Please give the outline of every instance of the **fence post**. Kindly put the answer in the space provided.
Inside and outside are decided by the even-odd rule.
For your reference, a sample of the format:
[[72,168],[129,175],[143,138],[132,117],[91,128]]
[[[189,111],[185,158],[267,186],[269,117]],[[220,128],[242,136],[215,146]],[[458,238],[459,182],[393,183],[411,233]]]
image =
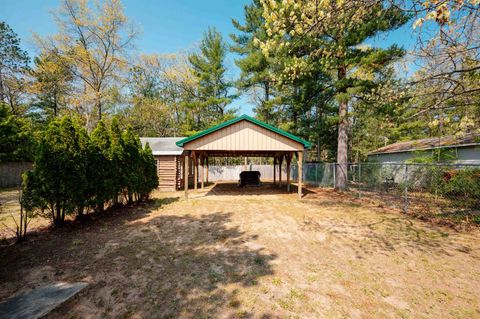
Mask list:
[[333,163],[333,188],[337,187],[336,186],[336,163]]
[[408,213],[408,166],[407,164],[403,164],[405,165],[404,174],[404,206],[403,211],[404,213]]
[[358,170],[358,196],[360,199],[361,195],[361,164],[359,161]]

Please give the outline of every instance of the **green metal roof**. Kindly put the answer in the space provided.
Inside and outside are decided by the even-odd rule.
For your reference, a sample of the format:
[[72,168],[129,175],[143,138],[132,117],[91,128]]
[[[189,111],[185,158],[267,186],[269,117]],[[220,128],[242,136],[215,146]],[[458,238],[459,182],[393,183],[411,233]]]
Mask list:
[[245,120],[260,126],[264,128],[286,137],[299,143],[303,144],[305,148],[311,148],[311,143],[292,134],[268,124],[247,115],[242,115],[233,119],[222,123],[188,137],[177,142],[176,143],[177,146],[182,147],[187,143],[209,134],[228,126],[232,125],[243,120]]

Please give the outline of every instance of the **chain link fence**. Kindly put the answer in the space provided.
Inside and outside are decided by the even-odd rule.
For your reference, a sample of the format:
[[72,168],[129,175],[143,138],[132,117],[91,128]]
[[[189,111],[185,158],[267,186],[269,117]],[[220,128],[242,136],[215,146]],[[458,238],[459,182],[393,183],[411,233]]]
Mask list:
[[[425,216],[448,219],[452,221],[459,220],[480,224],[480,165],[446,164],[401,164],[379,163],[352,163],[347,165],[348,169],[348,190],[359,197],[367,197],[381,202],[387,206],[400,209],[407,213],[421,214]],[[305,184],[311,187],[333,187],[337,186],[336,172],[341,166],[334,163],[304,163],[303,178]],[[294,166],[292,170],[292,176],[296,181],[298,177],[298,167]]]

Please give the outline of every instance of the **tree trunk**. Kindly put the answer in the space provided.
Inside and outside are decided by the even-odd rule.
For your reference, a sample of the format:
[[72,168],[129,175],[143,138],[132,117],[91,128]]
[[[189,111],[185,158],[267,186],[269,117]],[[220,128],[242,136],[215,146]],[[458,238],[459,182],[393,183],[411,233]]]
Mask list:
[[54,113],[54,117],[56,118],[58,114],[58,109],[57,94],[55,93],[53,108]]
[[98,120],[101,121],[102,119],[102,106],[100,96],[100,92],[96,92],[96,101],[95,101],[98,112]]
[[0,102],[4,102],[5,100],[4,86],[3,81],[3,74],[1,68],[0,70]]
[[[345,190],[347,187],[347,181],[348,179],[347,174],[348,164],[347,166],[348,158],[348,119],[347,115],[348,109],[348,101],[342,100],[339,104],[339,122],[338,127],[337,150],[337,161],[336,178],[336,182],[335,189],[340,190]],[[346,67],[342,67],[338,69],[338,79],[340,80],[345,79],[346,75]]]
[[14,99],[13,101],[14,97],[13,96],[9,96],[8,100],[9,102],[9,106],[10,104],[11,110],[13,115],[18,115],[16,111],[16,107]]
[[265,102],[268,102],[270,97],[270,89],[269,84],[267,81],[265,84]]
[[78,217],[84,216],[83,215],[84,211],[84,207],[82,204],[78,209]]
[[54,224],[55,226],[59,226],[61,225],[61,221],[62,213],[61,209],[59,205],[55,205],[54,208],[54,214],[53,212],[54,218]]
[[28,211],[23,209],[23,204],[21,204],[22,206],[21,205],[22,212],[24,215],[24,221],[23,232],[23,236],[21,237],[26,238],[27,234],[28,220]]

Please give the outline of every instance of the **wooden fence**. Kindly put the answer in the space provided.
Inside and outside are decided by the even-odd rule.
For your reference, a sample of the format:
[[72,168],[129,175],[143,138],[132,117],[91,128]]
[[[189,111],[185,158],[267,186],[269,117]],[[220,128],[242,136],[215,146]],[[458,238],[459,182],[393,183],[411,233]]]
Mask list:
[[22,173],[32,168],[32,163],[28,162],[9,162],[7,163],[0,163],[0,188],[15,187],[21,185],[22,181]]

